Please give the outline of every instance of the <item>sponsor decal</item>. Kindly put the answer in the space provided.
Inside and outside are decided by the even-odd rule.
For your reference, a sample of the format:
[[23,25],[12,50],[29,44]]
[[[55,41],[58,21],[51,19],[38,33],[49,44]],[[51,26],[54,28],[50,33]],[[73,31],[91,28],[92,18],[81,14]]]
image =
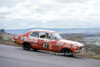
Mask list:
[[60,42],[57,42],[56,45],[63,46],[64,43]]
[[43,39],[45,43],[46,42],[49,42],[51,40],[47,39]]
[[65,44],[67,48],[68,46],[70,49],[71,45],[69,44]]
[[31,38],[25,37],[21,37],[21,40],[26,41],[34,42],[37,43],[38,41],[38,39],[36,38]]
[[50,43],[49,45],[49,49],[52,49],[52,45]]
[[21,36],[21,40],[25,41],[27,37],[25,37]]

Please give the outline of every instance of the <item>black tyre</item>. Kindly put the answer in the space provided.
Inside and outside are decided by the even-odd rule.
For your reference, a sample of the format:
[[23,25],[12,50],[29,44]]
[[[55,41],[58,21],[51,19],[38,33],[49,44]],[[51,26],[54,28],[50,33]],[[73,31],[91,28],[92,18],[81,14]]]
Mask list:
[[65,56],[69,56],[70,57],[74,56],[74,55],[70,49],[62,49],[61,53]]
[[28,43],[23,43],[23,49],[26,50],[30,50],[31,49],[31,45]]

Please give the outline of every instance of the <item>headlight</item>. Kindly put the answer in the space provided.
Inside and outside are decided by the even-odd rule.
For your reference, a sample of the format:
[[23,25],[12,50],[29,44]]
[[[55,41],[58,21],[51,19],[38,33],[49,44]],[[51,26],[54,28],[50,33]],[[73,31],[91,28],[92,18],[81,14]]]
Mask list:
[[84,48],[83,47],[79,47],[79,50],[84,50]]
[[78,47],[75,45],[73,45],[73,48],[76,49]]

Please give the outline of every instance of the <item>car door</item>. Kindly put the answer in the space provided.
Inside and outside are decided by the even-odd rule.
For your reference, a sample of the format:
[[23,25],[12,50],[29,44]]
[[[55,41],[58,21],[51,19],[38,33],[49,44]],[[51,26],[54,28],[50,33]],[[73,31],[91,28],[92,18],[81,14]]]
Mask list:
[[39,31],[32,31],[34,32],[30,33],[29,37],[28,37],[30,42],[31,42],[32,47],[34,48],[38,48],[38,43],[39,35]]
[[[50,43],[50,38],[45,38],[45,34],[48,32],[40,32],[39,34],[39,38],[38,43],[39,41],[39,48],[40,46],[42,50],[50,50],[49,47],[49,46],[51,42]],[[49,32],[48,34],[50,35]]]
[[52,46],[51,51],[58,52],[59,50],[59,46],[57,44],[59,40],[56,39],[55,35],[51,34],[50,39],[51,41],[50,42],[51,48]]

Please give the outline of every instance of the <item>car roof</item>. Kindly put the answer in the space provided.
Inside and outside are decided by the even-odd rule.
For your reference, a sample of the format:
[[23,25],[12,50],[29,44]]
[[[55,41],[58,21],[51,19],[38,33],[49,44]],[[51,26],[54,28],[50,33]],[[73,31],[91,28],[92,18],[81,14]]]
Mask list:
[[31,32],[36,31],[44,32],[51,33],[55,33],[55,31],[48,30],[40,29],[35,29],[30,31],[33,31]]

